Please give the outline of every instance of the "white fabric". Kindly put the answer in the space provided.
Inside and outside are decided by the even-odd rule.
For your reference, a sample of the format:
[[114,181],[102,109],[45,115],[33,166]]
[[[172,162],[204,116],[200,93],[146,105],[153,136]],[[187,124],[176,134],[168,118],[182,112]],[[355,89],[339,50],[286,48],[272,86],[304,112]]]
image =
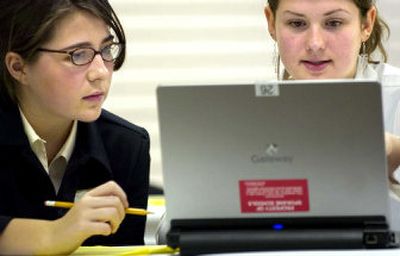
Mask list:
[[48,163],[47,152],[45,146],[47,142],[38,135],[33,128],[29,122],[26,118],[21,109],[20,108],[20,112],[25,133],[27,136],[32,150],[35,154],[45,170],[48,174],[54,186],[56,192],[58,192],[67,164],[71,156],[74,146],[76,137],[77,129],[77,121],[74,122],[73,126],[69,135],[66,141],[60,150],[57,154],[53,159],[50,164]]
[[[382,86],[382,91],[384,114],[385,127],[385,131],[396,135],[400,136],[400,69],[392,66],[388,64],[371,64],[364,68],[359,65],[355,79],[360,79],[377,80],[381,82]],[[400,169],[396,170],[394,177],[400,183]],[[400,194],[396,194],[399,196],[400,200]]]
[[[370,64],[366,67],[358,66],[357,73],[355,79],[360,79],[377,80],[381,82],[382,88],[382,94],[384,115],[385,131],[400,136],[400,69],[387,64],[381,63],[383,64]],[[400,185],[390,184],[390,203],[389,203],[391,211],[390,222],[393,230],[400,232]],[[395,172],[395,179],[400,183],[400,167]]]

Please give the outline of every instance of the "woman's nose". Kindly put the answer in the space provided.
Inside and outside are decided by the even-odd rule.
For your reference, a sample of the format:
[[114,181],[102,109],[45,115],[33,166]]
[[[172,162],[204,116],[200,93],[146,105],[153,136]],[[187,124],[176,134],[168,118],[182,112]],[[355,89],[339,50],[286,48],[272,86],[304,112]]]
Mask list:
[[100,54],[96,54],[94,57],[94,58],[90,64],[88,75],[89,80],[92,81],[99,79],[103,79],[110,75],[110,70],[108,67],[109,63],[103,60]]
[[314,26],[312,27],[311,27],[309,32],[308,34],[307,47],[307,51],[316,52],[323,50],[324,50],[325,46],[325,40],[323,30],[318,26]]

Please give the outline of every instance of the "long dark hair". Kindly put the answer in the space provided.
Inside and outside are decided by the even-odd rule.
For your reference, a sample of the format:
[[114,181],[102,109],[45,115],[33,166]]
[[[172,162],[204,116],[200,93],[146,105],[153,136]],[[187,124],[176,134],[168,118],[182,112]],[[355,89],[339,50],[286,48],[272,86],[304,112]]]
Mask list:
[[[37,50],[45,43],[52,39],[58,21],[69,14],[78,10],[82,10],[92,14],[103,20],[110,28],[116,37],[118,42],[125,45],[126,41],[124,31],[120,22],[117,16],[107,0],[0,0],[0,54],[1,58],[0,71],[1,78],[0,87],[0,96],[16,101],[15,87],[17,82],[8,72],[5,62],[5,55],[9,52],[14,52],[19,54],[28,62],[33,62],[37,54]],[[125,46],[115,62],[114,70],[118,70],[123,64],[125,57]]]

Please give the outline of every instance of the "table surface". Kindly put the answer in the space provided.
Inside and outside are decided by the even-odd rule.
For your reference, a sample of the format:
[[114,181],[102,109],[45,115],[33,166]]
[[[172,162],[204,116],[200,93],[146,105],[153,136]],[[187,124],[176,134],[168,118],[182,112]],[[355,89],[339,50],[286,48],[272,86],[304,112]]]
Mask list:
[[[359,250],[325,250],[303,251],[280,251],[258,252],[229,253],[221,254],[214,254],[221,256],[233,255],[236,256],[299,256],[297,255],[306,256],[317,256],[321,255],[326,256],[343,256],[347,255],[356,256],[400,256],[400,247],[395,249]],[[71,255],[73,256],[96,255],[146,255],[150,254],[167,255],[178,255],[178,253],[167,247],[162,245],[152,245],[148,246],[127,246],[107,247],[103,246],[85,247],[81,247]]]

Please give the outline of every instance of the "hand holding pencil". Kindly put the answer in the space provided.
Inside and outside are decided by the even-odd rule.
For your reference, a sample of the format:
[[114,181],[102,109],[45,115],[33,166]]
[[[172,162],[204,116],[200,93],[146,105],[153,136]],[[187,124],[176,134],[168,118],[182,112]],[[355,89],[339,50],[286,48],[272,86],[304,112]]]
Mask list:
[[[66,255],[77,249],[84,241],[90,237],[99,235],[106,236],[116,233],[119,229],[120,225],[126,216],[126,211],[129,206],[126,194],[120,186],[115,182],[109,181],[92,189],[84,194],[79,201],[74,203],[68,202],[58,202],[50,203],[46,203],[55,207],[63,207],[70,208],[63,217],[53,220],[41,220],[19,219],[14,223],[24,226],[25,230],[41,230],[38,232],[42,238],[43,244],[35,245],[39,247],[41,251],[52,254],[61,254]],[[133,213],[148,214],[148,212],[141,208],[139,212],[134,211]],[[133,212],[129,211],[128,215]]]
[[105,235],[105,236],[116,233],[126,214],[126,210],[129,206],[126,194],[118,184],[112,181],[109,181],[90,190],[83,195],[79,201],[73,203],[71,202],[48,202],[45,204],[56,207],[71,208],[60,220],[64,221],[68,221],[69,225],[76,226],[78,230],[83,230],[92,236],[93,235]]

